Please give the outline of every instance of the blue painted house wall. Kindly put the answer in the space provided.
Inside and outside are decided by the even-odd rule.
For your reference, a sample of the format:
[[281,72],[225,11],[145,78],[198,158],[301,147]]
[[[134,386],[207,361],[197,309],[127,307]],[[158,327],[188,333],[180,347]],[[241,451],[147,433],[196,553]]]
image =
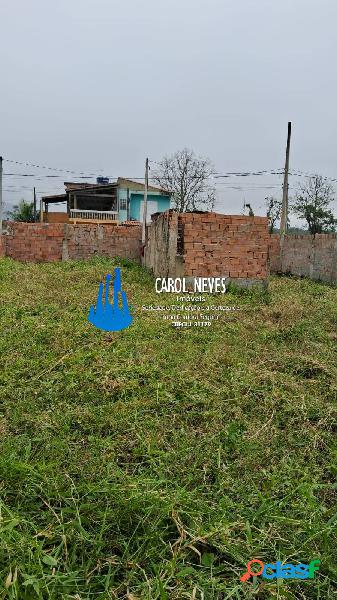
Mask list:
[[[148,207],[148,218],[152,214],[156,212],[163,212],[170,208],[170,197],[157,194],[150,193],[147,197]],[[141,204],[144,200],[144,193],[136,193],[132,192],[130,196],[130,219],[139,220],[143,217],[140,213]]]
[[128,194],[126,188],[118,188],[118,199],[119,215],[118,220],[121,222],[128,220],[127,209],[125,209],[121,208],[122,202],[124,201],[127,207]]
[[[123,222],[127,220],[142,220],[141,210],[144,199],[144,194],[143,190],[128,190],[128,188],[118,186],[118,193],[119,221]],[[170,196],[161,191],[155,192],[151,190],[147,195],[148,207],[147,213],[149,221],[151,214],[157,212],[164,212],[170,208]]]

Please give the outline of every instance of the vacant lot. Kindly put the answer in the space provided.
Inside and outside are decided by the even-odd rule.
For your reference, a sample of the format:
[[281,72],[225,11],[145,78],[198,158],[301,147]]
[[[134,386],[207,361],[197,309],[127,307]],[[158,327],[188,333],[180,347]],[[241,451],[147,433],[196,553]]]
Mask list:
[[[172,303],[171,295],[155,295],[152,277],[138,266],[122,263],[122,280],[136,318],[131,328],[117,333],[103,333],[86,322],[89,305],[95,300],[100,279],[115,266],[109,260],[57,264],[23,265],[7,259],[0,261],[1,317],[1,455],[1,514],[0,597],[20,600],[116,598],[163,600],[244,598],[315,599],[334,598],[337,590],[336,505],[337,290],[321,284],[289,278],[272,279],[269,292],[239,293],[234,291],[211,301],[242,307],[208,329],[177,330],[154,313],[142,312],[142,304]],[[314,580],[243,583],[238,580],[250,558],[299,562],[321,559],[321,567]]]

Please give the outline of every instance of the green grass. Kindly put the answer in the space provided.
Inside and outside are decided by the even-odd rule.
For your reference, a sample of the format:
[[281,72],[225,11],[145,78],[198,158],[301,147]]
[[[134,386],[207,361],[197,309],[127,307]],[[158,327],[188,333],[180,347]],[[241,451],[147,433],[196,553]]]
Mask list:
[[[99,282],[115,263],[104,259],[53,264],[25,265],[6,259],[0,261],[1,317],[1,427],[0,598],[24,600],[45,599],[142,599],[157,600],[261,599],[324,599],[335,597],[337,589],[336,506],[337,288],[294,278],[272,279],[268,292],[234,292],[211,299],[215,303],[241,306],[241,311],[225,314],[222,321],[205,330],[177,330],[155,313],[141,312],[142,304],[172,304],[172,295],[155,295],[153,278],[138,266],[122,262],[123,286],[134,309],[134,325],[120,333],[102,333],[86,321],[89,305],[95,300]],[[239,580],[250,560],[304,562],[319,558],[322,566],[313,580],[278,580],[241,584]]]

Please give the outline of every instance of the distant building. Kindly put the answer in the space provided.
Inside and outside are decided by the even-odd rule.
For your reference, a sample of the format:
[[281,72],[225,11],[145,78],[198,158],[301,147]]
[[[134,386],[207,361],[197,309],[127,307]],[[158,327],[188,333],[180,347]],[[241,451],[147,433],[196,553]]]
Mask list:
[[[61,194],[42,197],[42,208],[43,222],[68,222],[72,223],[103,222],[122,223],[128,221],[143,221],[144,197],[144,184],[132,180],[119,177],[116,182],[102,182],[103,178],[98,178],[99,183],[93,184],[87,183],[65,182],[65,193]],[[171,192],[156,186],[149,186],[147,200],[147,220],[150,221],[152,214],[165,211],[170,208],[171,198]],[[53,212],[49,210],[50,205],[66,203],[66,212]]]

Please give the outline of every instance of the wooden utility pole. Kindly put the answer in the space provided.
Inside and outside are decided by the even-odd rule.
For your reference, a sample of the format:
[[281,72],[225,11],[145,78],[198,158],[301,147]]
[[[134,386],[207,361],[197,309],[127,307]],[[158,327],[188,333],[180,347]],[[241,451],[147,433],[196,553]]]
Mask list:
[[289,161],[290,148],[291,130],[291,122],[288,122],[288,127],[287,142],[284,175],[283,190],[282,205],[281,220],[280,227],[280,231],[282,238],[286,234],[287,230],[288,222],[288,183]]
[[147,209],[148,184],[149,159],[147,158],[146,157],[145,168],[145,181],[144,192],[143,213],[142,234],[142,244],[144,247],[145,243],[146,231]]
[[2,178],[3,166],[2,168],[3,159],[1,155],[0,157],[0,235],[2,234],[2,230],[3,214],[3,208],[2,189]]
[[33,191],[33,214],[34,222],[36,222],[36,190],[34,186]]

